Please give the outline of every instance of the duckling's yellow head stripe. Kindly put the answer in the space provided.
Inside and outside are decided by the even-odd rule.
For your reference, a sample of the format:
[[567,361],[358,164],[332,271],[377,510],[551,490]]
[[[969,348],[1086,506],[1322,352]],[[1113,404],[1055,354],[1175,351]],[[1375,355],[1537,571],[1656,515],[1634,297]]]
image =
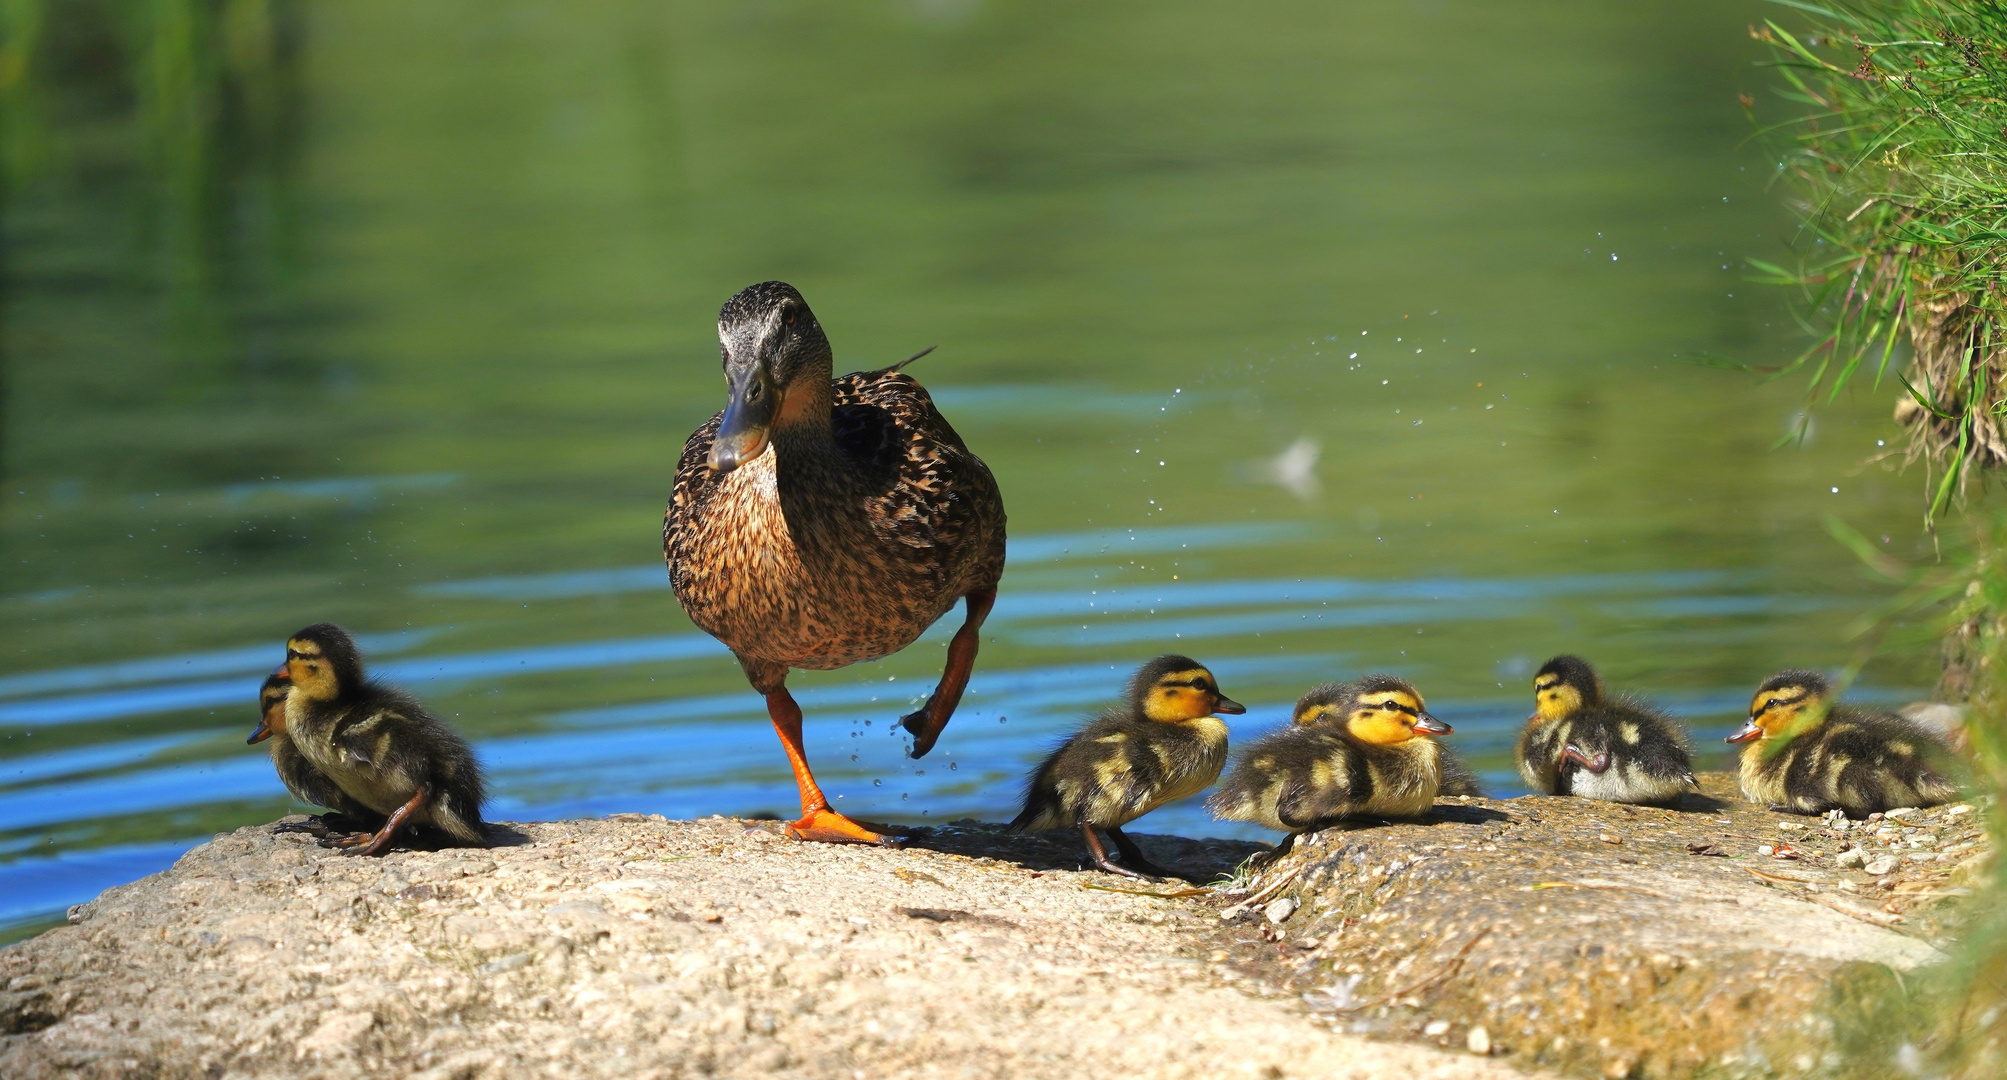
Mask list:
[[1792,685],[1760,690],[1751,702],[1750,719],[1762,732],[1765,739],[1796,735],[1823,722],[1829,708],[1824,695],[1809,687]]
[[1143,704],[1143,712],[1148,719],[1159,722],[1174,723],[1201,718],[1211,714],[1217,703],[1217,687],[1210,672],[1201,667],[1166,673],[1156,679],[1146,694]]
[[292,639],[287,642],[287,672],[292,683],[308,700],[321,701],[331,700],[339,695],[340,689],[331,665],[316,642],[300,639]]
[[1584,703],[1580,689],[1565,682],[1557,675],[1547,675],[1535,683],[1536,711],[1540,718],[1551,721],[1563,719],[1579,710]]
[[1342,718],[1343,714],[1339,705],[1328,703],[1319,703],[1300,709],[1292,718],[1293,723],[1299,725],[1309,725]]
[[1423,710],[1423,703],[1417,696],[1401,691],[1384,691],[1368,695],[1355,705],[1347,720],[1347,731],[1361,740],[1378,745],[1395,745],[1415,738],[1414,724]]

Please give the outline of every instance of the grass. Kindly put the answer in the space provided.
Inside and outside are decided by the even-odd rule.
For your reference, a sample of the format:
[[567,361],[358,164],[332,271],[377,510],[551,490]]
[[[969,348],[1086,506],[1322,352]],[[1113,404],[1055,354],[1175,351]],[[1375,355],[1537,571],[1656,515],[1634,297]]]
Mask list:
[[[2007,4],[1977,0],[1921,0],[1825,5],[1778,0],[1798,17],[1793,29],[1773,19],[1750,33],[1769,46],[1787,116],[1761,129],[1777,152],[1777,170],[1803,217],[1796,267],[1756,263],[1760,279],[1800,290],[1799,313],[1814,343],[1777,373],[1806,372],[1813,401],[1831,402],[1851,382],[1900,383],[1896,418],[1909,429],[1908,458],[1926,465],[1925,527],[1933,529],[1956,507],[1967,506],[2007,457],[2007,295],[2002,278],[2007,246]],[[1942,694],[1966,702],[1979,789],[2007,792],[2007,513],[1971,509],[1963,536],[1954,539],[1935,566],[1905,568],[1835,521],[1833,532],[1875,570],[1904,586],[1897,599],[1861,627],[1871,644],[1892,627],[1921,624],[1941,633]],[[1909,997],[1930,1007],[1912,1012],[1925,1019],[1855,1048],[1853,1066],[1950,1076],[1997,1076],[2007,1055],[2007,923],[1994,904],[1979,902],[1964,951]],[[1996,890],[2007,882],[1996,858],[1983,883]],[[1997,798],[1991,820],[1996,845],[2007,835]],[[1753,116],[1772,109],[1744,96]]]

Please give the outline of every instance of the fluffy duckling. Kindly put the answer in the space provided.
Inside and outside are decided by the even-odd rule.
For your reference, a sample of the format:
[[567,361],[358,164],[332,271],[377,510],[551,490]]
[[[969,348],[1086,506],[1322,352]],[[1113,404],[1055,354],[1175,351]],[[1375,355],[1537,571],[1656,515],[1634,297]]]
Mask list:
[[[1292,725],[1306,725],[1345,719],[1344,705],[1356,691],[1356,684],[1334,683],[1317,687],[1300,699],[1292,713]],[[1474,773],[1460,757],[1446,747],[1440,747],[1440,780],[1438,796],[1486,797],[1486,793]]]
[[319,623],[295,633],[287,642],[286,668],[291,685],[282,719],[287,733],[307,764],[327,778],[348,797],[386,820],[378,830],[322,841],[353,854],[378,855],[388,848],[404,826],[426,823],[467,845],[486,846],[482,817],[483,783],[478,763],[464,740],[407,694],[366,679],[359,652],[348,632],[332,623]]
[[1749,720],[1725,741],[1748,744],[1741,752],[1740,777],[1744,793],[1753,801],[1800,814],[1815,815],[1837,808],[1856,818],[1898,807],[1923,807],[1950,801],[1959,796],[1948,749],[1926,730],[1901,716],[1834,705],[1831,684],[1816,671],[1786,670],[1763,682],[1752,700]]
[[1375,675],[1350,683],[1321,686],[1306,694],[1297,711],[1329,714],[1312,722],[1294,724],[1259,741],[1241,756],[1222,787],[1206,804],[1218,819],[1246,821],[1294,834],[1318,828],[1349,817],[1414,817],[1427,811],[1442,788],[1442,747],[1428,736],[1452,733],[1452,728],[1427,713],[1421,696],[1411,684],[1394,676]]
[[342,789],[307,761],[287,731],[285,710],[292,684],[287,670],[283,665],[264,680],[259,695],[261,720],[246,741],[253,745],[270,739],[270,754],[280,780],[294,797],[305,803],[329,808],[336,814],[312,816],[304,822],[284,822],[275,827],[275,832],[308,832],[323,838],[339,827],[376,829],[384,818],[348,796]]
[[[1095,865],[1105,871],[1131,877],[1161,874],[1120,827],[1160,806],[1195,794],[1216,781],[1227,759],[1228,731],[1216,714],[1243,714],[1246,708],[1223,695],[1210,671],[1189,657],[1169,653],[1145,664],[1131,679],[1123,705],[1109,709],[1065,740],[1040,765],[1028,780],[1023,810],[1008,826],[1013,831],[1079,828]],[[1105,829],[1121,854],[1120,865],[1110,860],[1094,829]]]
[[1536,709],[1520,736],[1515,750],[1519,771],[1530,787],[1543,794],[1566,795],[1623,803],[1660,804],[1677,802],[1683,794],[1696,789],[1686,731],[1675,719],[1636,699],[1606,697],[1601,679],[1587,662],[1569,654],[1552,659],[1535,674]]

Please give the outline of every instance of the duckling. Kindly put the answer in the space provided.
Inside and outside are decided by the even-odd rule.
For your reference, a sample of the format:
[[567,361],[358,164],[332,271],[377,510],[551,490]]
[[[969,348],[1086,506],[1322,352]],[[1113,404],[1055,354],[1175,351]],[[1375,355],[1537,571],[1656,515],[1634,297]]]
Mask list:
[[270,755],[281,781],[294,797],[308,804],[330,808],[331,814],[310,816],[305,822],[282,822],[274,827],[274,832],[307,832],[323,839],[336,831],[375,830],[385,819],[348,796],[341,788],[308,762],[293,741],[286,728],[286,702],[292,686],[287,668],[283,665],[264,680],[259,693],[261,719],[246,742],[253,745],[270,739]]
[[[1303,725],[1346,719],[1341,709],[1356,691],[1354,684],[1334,683],[1320,686],[1301,698],[1293,711],[1292,724]],[[1463,796],[1482,798],[1487,795],[1474,773],[1459,756],[1445,746],[1440,748],[1440,763],[1441,779],[1437,795],[1448,797]]]
[[1740,774],[1743,791],[1753,801],[1798,814],[1817,815],[1836,808],[1855,818],[1900,807],[1926,807],[1958,798],[1949,749],[1928,731],[1899,715],[1834,705],[1831,685],[1819,672],[1787,669],[1764,682],[1753,697],[1748,721],[1725,741],[1748,744],[1741,752]]
[[486,846],[482,816],[483,782],[479,765],[465,741],[408,694],[366,679],[355,641],[341,626],[320,622],[295,633],[288,641],[286,667],[291,684],[283,716],[285,730],[307,764],[340,788],[345,795],[385,820],[377,830],[322,841],[352,854],[375,855],[385,852],[407,824],[429,824],[467,846]]
[[1687,734],[1680,722],[1636,698],[1608,698],[1599,675],[1584,659],[1567,654],[1548,661],[1536,674],[1534,682],[1536,706],[1514,748],[1519,770],[1529,786],[1542,794],[1575,796],[1611,802],[1655,804],[1676,803],[1684,793],[1696,789]]
[[1241,755],[1222,786],[1206,803],[1217,819],[1253,822],[1294,835],[1352,817],[1411,817],[1425,814],[1442,788],[1442,747],[1428,736],[1450,734],[1453,728],[1427,713],[1421,696],[1411,684],[1395,676],[1373,675],[1351,683],[1322,685],[1304,696],[1296,711],[1326,711],[1331,719],[1293,725],[1260,740]]
[[[1187,656],[1166,653],[1142,666],[1130,680],[1123,705],[1107,710],[1065,740],[1047,756],[1027,781],[1023,810],[1007,827],[1012,831],[1079,828],[1096,867],[1108,872],[1131,877],[1162,876],[1120,827],[1164,804],[1191,796],[1215,782],[1227,758],[1228,728],[1215,714],[1242,715],[1246,708],[1223,695],[1209,670]],[[1104,829],[1117,846],[1122,863],[1111,862],[1094,829]]]
[[802,816],[786,830],[794,839],[898,845],[899,839],[837,815],[811,773],[801,740],[802,713],[785,686],[790,668],[833,669],[899,652],[962,600],[967,618],[949,645],[945,672],[924,707],[902,718],[916,759],[931,750],[964,693],[1005,561],[1005,511],[995,480],[912,377],[893,367],[834,378],[831,344],[797,289],[772,280],[740,290],[719,311],[718,330],[729,393],[728,405],[691,435],[683,449],[664,523],[664,552],[675,597],[695,624],[731,648],[753,689],[761,694],[790,761],[801,798]]

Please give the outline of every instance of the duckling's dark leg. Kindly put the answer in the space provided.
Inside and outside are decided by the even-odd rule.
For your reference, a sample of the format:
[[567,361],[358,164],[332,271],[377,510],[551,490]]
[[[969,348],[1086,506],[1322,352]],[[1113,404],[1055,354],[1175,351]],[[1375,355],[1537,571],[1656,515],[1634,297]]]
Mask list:
[[322,842],[324,846],[339,848],[347,855],[366,856],[380,855],[389,848],[410,818],[421,811],[429,803],[430,789],[421,786],[411,799],[391,813],[383,825],[374,834],[364,833]]
[[1090,856],[1097,867],[1104,871],[1126,877],[1141,879],[1143,874],[1110,860],[1092,826],[1082,822],[1081,828]]
[[1145,856],[1138,845],[1119,828],[1111,827],[1106,830],[1116,846],[1123,864],[1144,874],[1157,877],[1173,876],[1154,864]]
[[966,688],[978,650],[980,630],[996,599],[995,586],[968,593],[966,598],[967,615],[964,624],[952,639],[943,676],[923,708],[904,717],[901,724],[915,737],[910,756],[917,759],[930,751],[950,719]]
[[802,713],[785,686],[765,695],[772,723],[784,746],[800,792],[802,817],[786,827],[787,834],[794,839],[846,843],[865,843],[893,847],[901,846],[903,839],[874,832],[833,811],[814,778],[807,762],[802,744]]

